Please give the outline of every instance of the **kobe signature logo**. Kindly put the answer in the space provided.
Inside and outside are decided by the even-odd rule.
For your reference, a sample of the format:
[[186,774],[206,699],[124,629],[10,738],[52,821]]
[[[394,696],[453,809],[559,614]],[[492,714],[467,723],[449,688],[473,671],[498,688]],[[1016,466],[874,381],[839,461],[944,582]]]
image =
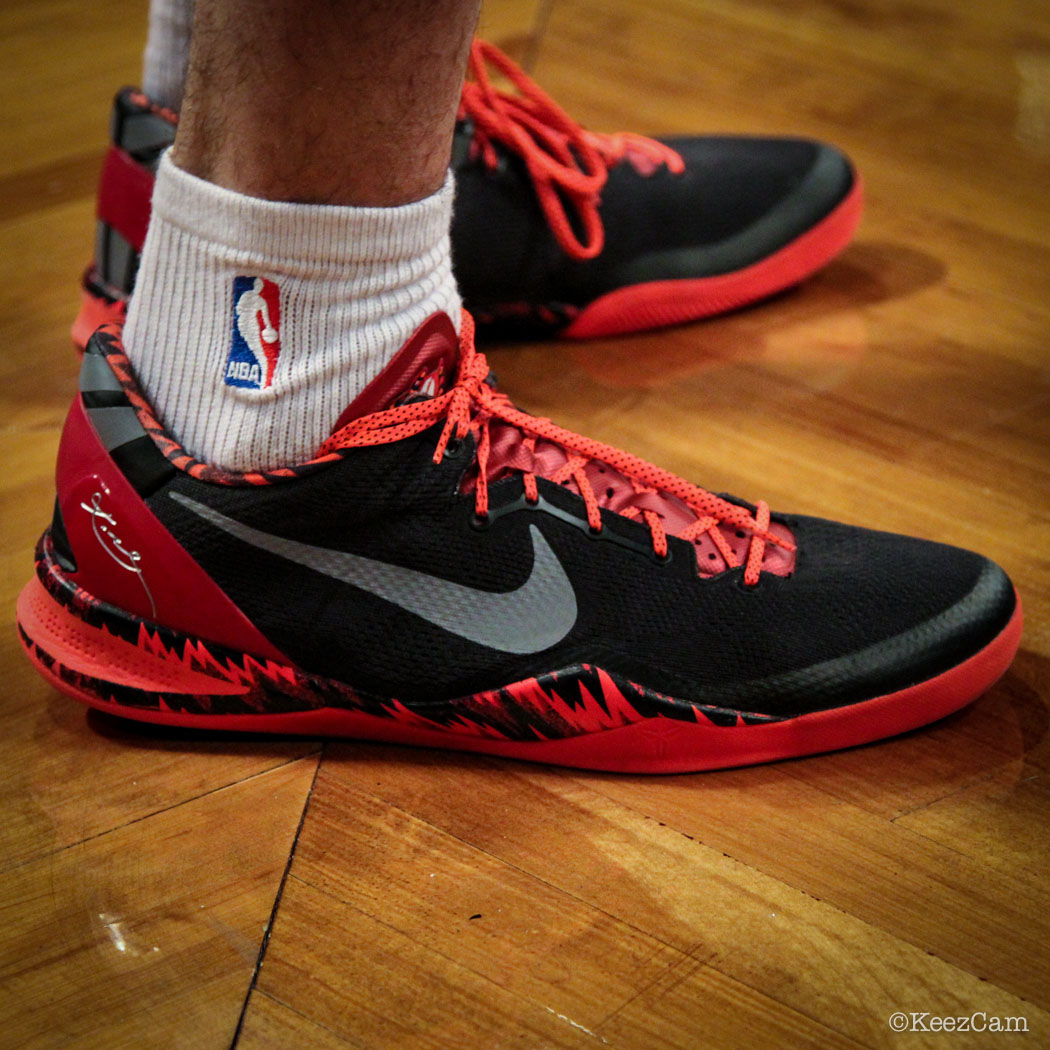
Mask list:
[[88,502],[81,502],[80,506],[89,514],[94,535],[104,551],[120,568],[136,575],[150,603],[152,615],[156,616],[156,608],[154,600],[144,577],[141,564],[142,557],[139,551],[130,549],[124,544],[117,532],[117,521],[114,515],[103,509],[102,504],[104,496],[103,491],[95,491]]

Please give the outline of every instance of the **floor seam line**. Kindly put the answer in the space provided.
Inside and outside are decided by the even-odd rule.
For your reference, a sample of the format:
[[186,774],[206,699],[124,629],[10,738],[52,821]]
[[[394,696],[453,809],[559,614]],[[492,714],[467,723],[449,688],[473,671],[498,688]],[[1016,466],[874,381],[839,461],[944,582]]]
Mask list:
[[268,922],[261,942],[248,989],[244,1000],[229,1050],[235,1050],[239,1042],[250,1003],[258,981],[285,888],[287,884],[312,797],[318,780],[325,753],[325,745],[322,744],[313,778],[305,798],[303,807],[278,888],[276,893]]

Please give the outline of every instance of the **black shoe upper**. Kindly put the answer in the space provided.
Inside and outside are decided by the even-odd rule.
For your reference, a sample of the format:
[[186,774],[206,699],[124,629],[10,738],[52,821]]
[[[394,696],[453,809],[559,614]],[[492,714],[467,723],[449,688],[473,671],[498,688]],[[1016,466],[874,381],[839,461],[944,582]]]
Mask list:
[[[471,440],[438,465],[431,463],[438,427],[409,440],[348,452],[343,460],[294,481],[261,487],[215,486],[180,473],[148,499],[151,510],[273,643],[304,669],[407,702],[448,699],[584,662],[681,700],[780,716],[849,704],[929,679],[985,646],[1004,627],[1014,610],[1014,590],[1000,569],[976,554],[943,545],[802,517],[781,517],[795,534],[799,552],[793,576],[763,575],[755,588],[743,585],[741,568],[704,580],[697,575],[694,546],[672,537],[669,561],[655,558],[646,527],[604,511],[602,535],[591,535],[580,497],[540,478],[540,507],[525,506],[519,477],[492,485],[489,525],[477,526],[472,497],[458,490],[473,453]],[[377,596],[239,538],[209,521],[193,503],[265,534],[326,551],[348,551],[380,564],[399,566],[483,592],[512,592],[531,575],[538,528],[572,584],[576,608],[574,623],[562,641],[536,652],[508,652],[469,640]]]
[[[302,670],[383,698],[436,703],[586,664],[678,701],[778,717],[847,705],[929,680],[981,650],[1005,628],[1017,606],[1007,576],[986,558],[954,547],[800,516],[777,515],[795,539],[795,561],[747,578],[742,566],[702,577],[694,542],[668,535],[666,556],[659,556],[649,526],[603,507],[596,532],[578,492],[536,475],[538,502],[530,506],[520,470],[488,483],[488,510],[477,517],[475,447],[470,430],[434,462],[442,421],[401,440],[341,449],[334,457],[266,475],[233,476],[193,462],[155,423],[130,409],[145,403],[115,338],[102,329],[86,348],[81,380],[84,408],[110,457],[155,517],[275,647]],[[77,560],[57,512],[51,538],[63,568],[74,573]],[[65,513],[81,512],[59,485]],[[155,607],[156,623],[166,627],[164,607]],[[81,579],[89,594],[98,581]]]

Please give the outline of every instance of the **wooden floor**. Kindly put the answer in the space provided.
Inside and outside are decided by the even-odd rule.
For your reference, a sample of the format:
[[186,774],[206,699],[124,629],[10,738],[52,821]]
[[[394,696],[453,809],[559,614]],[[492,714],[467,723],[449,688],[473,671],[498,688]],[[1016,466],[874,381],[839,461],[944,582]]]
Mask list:
[[[1050,1047],[1050,716],[1050,10],[1044,0],[650,0],[504,0],[486,9],[487,34],[532,64],[533,74],[585,124],[606,130],[801,132],[841,143],[866,175],[870,203],[857,242],[821,276],[778,300],[732,317],[639,338],[496,349],[491,356],[505,388],[526,407],[643,454],[706,484],[798,510],[954,542],[990,554],[1012,573],[1027,607],[1023,649],[1004,681],[967,710],[921,733],[845,753],[738,771],[661,779],[588,774],[383,746],[163,733],[89,715],[39,680],[22,657],[10,622],[0,643],[0,1047],[333,1050],[344,1048],[658,1048]],[[8,610],[30,572],[32,546],[50,511],[54,450],[76,373],[67,333],[92,237],[93,192],[114,88],[137,80],[145,25],[143,0],[6,0],[0,12],[0,332],[2,596]],[[896,1011],[1026,1018],[1028,1035],[893,1033],[887,1019]]]

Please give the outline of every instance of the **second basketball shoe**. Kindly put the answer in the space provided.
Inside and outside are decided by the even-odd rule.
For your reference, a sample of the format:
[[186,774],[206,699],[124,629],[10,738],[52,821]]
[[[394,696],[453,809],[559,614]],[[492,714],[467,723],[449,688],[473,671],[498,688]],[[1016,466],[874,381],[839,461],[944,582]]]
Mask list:
[[[475,40],[471,54],[472,79],[464,84],[452,150],[458,195],[451,230],[454,270],[464,301],[490,334],[559,335],[572,338],[606,336],[703,318],[750,304],[795,285],[821,268],[845,247],[861,219],[862,184],[849,160],[831,145],[799,138],[710,135],[655,140],[632,133],[605,135],[586,131],[493,45]],[[113,110],[112,141],[99,184],[95,260],[84,276],[82,308],[74,329],[74,340],[81,348],[100,322],[122,318],[132,290],[149,219],[153,174],[160,155],[174,140],[177,117],[136,91],[119,92]],[[497,91],[490,69],[514,88]]]
[[166,725],[349,736],[618,771],[671,772],[739,765],[854,745],[921,726],[973,701],[1003,673],[1017,648],[1022,616],[1013,587],[998,566],[975,554],[943,545],[792,515],[710,493],[650,464],[521,412],[492,387],[467,315],[459,342],[449,318],[437,313],[346,411],[312,461],[267,473],[229,474],[192,459],[158,423],[122,351],[119,326],[103,327],[91,338],[59,450],[55,516],[37,548],[37,571],[17,603],[21,642],[40,673],[62,691],[103,711]]

